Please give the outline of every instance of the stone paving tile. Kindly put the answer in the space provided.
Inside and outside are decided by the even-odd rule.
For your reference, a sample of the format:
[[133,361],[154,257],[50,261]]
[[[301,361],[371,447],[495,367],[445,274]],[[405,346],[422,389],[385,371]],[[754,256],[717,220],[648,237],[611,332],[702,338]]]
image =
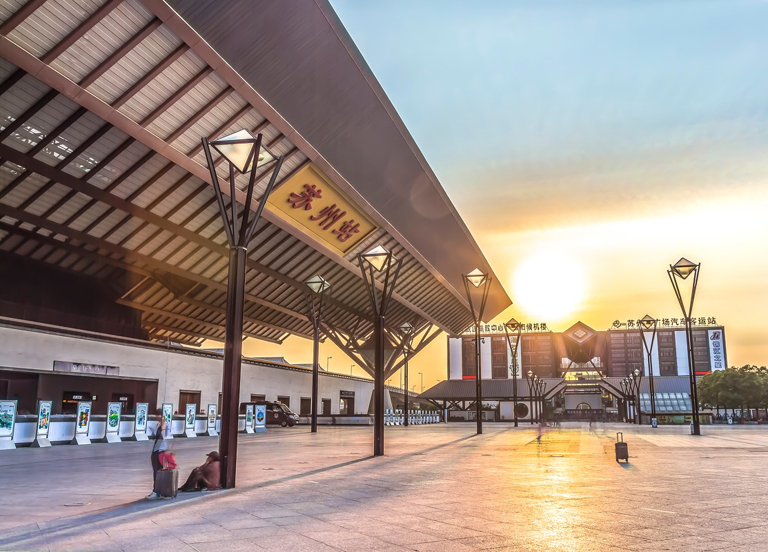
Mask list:
[[[0,488],[32,468],[43,480],[11,497],[11,506],[21,492],[28,500],[4,514],[0,530],[0,550],[68,550],[79,543],[80,549],[221,552],[229,550],[410,551],[515,550],[740,550],[768,551],[768,525],[762,501],[768,478],[748,447],[768,448],[768,430],[704,427],[710,438],[695,443],[683,428],[608,427],[591,432],[576,424],[547,432],[538,446],[532,428],[488,424],[483,436],[474,436],[472,423],[387,429],[387,457],[370,458],[371,433],[369,428],[323,428],[316,438],[300,431],[272,431],[266,440],[242,439],[238,489],[153,503],[141,500],[148,470],[143,448],[91,448],[123,467],[128,477],[121,498],[102,487],[114,479],[99,476],[99,463],[91,463],[89,477],[97,482],[81,515],[67,518],[71,510],[60,506],[71,500],[75,489],[52,480],[35,462],[67,467],[67,460],[83,460],[83,451],[71,452],[65,447],[0,455]],[[623,431],[630,448],[631,464],[617,464],[612,457],[614,431]],[[190,459],[212,444],[178,443],[177,456]],[[37,511],[28,506],[46,503],[47,507]],[[133,467],[134,455],[142,464]]]

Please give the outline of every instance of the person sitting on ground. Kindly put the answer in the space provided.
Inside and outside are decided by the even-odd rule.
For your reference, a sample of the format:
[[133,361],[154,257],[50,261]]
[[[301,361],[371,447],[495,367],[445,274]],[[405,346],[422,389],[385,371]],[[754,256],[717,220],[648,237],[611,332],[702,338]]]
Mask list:
[[205,462],[202,466],[194,468],[185,483],[179,489],[184,492],[203,490],[214,490],[220,488],[220,458],[218,452],[213,451],[208,454]]

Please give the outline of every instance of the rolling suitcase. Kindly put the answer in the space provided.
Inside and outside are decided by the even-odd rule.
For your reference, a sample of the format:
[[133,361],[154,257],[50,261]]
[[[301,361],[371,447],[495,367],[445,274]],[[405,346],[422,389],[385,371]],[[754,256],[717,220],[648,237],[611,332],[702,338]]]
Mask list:
[[158,471],[156,481],[156,487],[155,491],[159,497],[168,498],[175,498],[177,494],[178,484],[178,469],[162,469]]
[[615,448],[615,454],[617,463],[621,459],[628,462],[628,447],[627,443],[623,441],[623,433],[617,433]]

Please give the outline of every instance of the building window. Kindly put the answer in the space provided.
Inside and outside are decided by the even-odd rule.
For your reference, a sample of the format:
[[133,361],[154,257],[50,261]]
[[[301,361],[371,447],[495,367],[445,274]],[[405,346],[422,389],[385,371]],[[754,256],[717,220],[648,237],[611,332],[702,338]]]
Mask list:
[[251,394],[250,397],[250,402],[254,403],[265,402],[266,400],[266,396],[262,394]]
[[283,404],[289,408],[290,408],[290,397],[286,396],[277,396],[277,401]]
[[331,399],[322,399],[322,415],[327,416],[331,415]]

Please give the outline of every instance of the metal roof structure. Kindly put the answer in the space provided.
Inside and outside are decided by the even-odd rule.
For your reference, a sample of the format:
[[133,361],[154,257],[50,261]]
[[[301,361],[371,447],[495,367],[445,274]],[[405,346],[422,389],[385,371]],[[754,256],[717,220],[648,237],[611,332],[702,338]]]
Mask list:
[[[476,396],[476,380],[444,380],[420,394],[417,398],[431,400],[474,401]],[[514,396],[513,379],[483,379],[482,384],[482,399],[487,400],[507,400]],[[546,385],[544,393],[544,399],[550,398],[564,389],[566,382],[563,378],[542,378]],[[530,396],[528,381],[524,378],[517,380],[517,398]]]
[[[0,0],[0,250],[94,277],[120,291],[119,303],[142,312],[142,323],[153,340],[199,345],[206,339],[223,341],[228,247],[199,139],[224,135],[244,128],[262,135],[271,152],[285,156],[277,187],[308,166],[316,167],[376,223],[375,230],[342,254],[266,209],[250,248],[247,271],[244,336],[280,343],[290,335],[311,338],[311,325],[306,317],[304,280],[320,273],[335,286],[325,317],[336,329],[364,335],[370,331],[368,298],[357,264],[357,254],[381,243],[404,262],[387,325],[395,328],[406,321],[459,334],[472,320],[461,291],[461,275],[477,267],[490,271],[490,267],[327,2],[309,2],[215,1],[111,0]],[[492,318],[511,303],[495,277],[487,314]],[[339,70],[320,78],[310,51],[322,52],[324,65]],[[236,201],[245,203],[243,176],[236,179]],[[266,185],[266,171],[257,177],[259,198]],[[236,19],[248,16],[245,32],[237,32]],[[219,157],[219,179],[229,182]]]

